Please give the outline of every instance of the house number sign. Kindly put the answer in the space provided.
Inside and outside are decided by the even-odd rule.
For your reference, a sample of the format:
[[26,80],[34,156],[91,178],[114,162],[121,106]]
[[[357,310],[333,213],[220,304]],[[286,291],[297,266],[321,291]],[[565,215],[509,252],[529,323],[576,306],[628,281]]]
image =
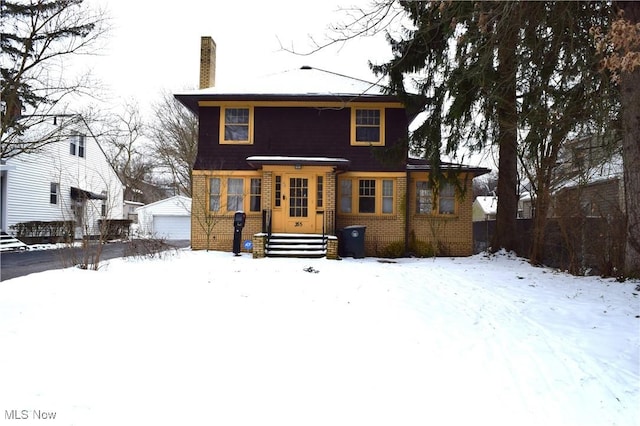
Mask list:
[[299,221],[298,221],[296,222],[295,223],[295,227],[301,227],[303,226],[303,222]]

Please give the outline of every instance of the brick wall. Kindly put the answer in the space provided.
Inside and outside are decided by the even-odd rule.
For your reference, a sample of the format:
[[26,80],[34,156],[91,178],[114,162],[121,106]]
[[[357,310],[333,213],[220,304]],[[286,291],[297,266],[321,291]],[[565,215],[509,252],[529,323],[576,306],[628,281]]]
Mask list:
[[[233,224],[233,212],[222,215],[212,215],[208,214],[208,199],[207,180],[214,174],[194,173],[192,180],[193,187],[192,192],[191,241],[192,250],[216,250],[232,252],[233,248],[234,229]],[[242,231],[242,241],[251,240],[254,234],[261,232],[262,224],[262,218],[261,213],[247,214],[245,225]],[[245,251],[243,247],[240,248]]]
[[423,250],[432,250],[434,255],[453,256],[468,256],[473,254],[472,202],[472,180],[470,175],[466,182],[466,190],[464,198],[456,198],[456,210],[454,215],[434,215],[416,214],[416,180],[423,180],[427,178],[425,173],[424,177],[415,173],[409,180],[410,189],[409,194],[409,236],[410,250],[419,254]]
[[404,195],[406,192],[407,178],[396,178],[396,189],[397,193],[395,210],[396,214],[388,216],[369,216],[337,215],[336,225],[337,231],[348,226],[355,225],[366,226],[364,242],[366,256],[381,256],[385,250],[392,244],[396,244],[403,243],[405,238],[405,200]]

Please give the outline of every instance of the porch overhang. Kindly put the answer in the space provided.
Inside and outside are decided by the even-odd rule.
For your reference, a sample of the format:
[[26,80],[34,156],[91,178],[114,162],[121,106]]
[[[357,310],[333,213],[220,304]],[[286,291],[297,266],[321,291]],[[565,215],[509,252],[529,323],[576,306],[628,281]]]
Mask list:
[[347,169],[350,163],[350,160],[342,158],[316,157],[275,156],[251,156],[246,158],[246,160],[250,166],[258,169],[265,165],[278,165],[301,166],[331,166],[340,169]]
[[[442,172],[465,173],[469,173],[476,177],[492,172],[490,171],[492,170],[484,167],[473,167],[461,164],[441,162],[438,169]],[[434,167],[426,160],[410,158],[407,163],[406,168],[407,172],[430,172],[434,170]]]
[[107,196],[103,194],[99,194],[86,190],[74,187],[71,187],[70,195],[72,200],[80,201],[89,199],[106,200]]

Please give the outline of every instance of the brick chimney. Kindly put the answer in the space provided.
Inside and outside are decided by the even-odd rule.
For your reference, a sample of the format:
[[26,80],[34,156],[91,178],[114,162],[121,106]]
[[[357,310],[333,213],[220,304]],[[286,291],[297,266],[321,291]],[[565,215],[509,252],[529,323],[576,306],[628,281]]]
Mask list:
[[212,38],[208,36],[203,36],[201,39],[200,71],[200,80],[199,85],[200,89],[203,89],[215,86],[216,49],[216,45]]

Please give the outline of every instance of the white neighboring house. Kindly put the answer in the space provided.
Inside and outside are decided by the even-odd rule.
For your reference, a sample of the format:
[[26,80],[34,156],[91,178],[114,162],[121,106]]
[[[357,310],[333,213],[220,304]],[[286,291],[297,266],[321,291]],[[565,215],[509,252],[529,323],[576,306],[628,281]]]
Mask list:
[[141,236],[167,239],[168,240],[191,240],[191,207],[192,201],[189,197],[178,195],[140,207],[135,210],[138,216],[139,232]]
[[482,221],[495,220],[497,211],[497,196],[477,196],[472,205],[472,220],[475,222]]
[[103,149],[84,127],[77,126],[67,139],[48,144],[39,152],[19,155],[6,160],[0,167],[0,224],[2,231],[15,236],[15,230],[11,228],[19,223],[35,221],[75,221],[75,239],[87,235],[99,235],[99,219],[123,219],[123,184],[109,163]]

